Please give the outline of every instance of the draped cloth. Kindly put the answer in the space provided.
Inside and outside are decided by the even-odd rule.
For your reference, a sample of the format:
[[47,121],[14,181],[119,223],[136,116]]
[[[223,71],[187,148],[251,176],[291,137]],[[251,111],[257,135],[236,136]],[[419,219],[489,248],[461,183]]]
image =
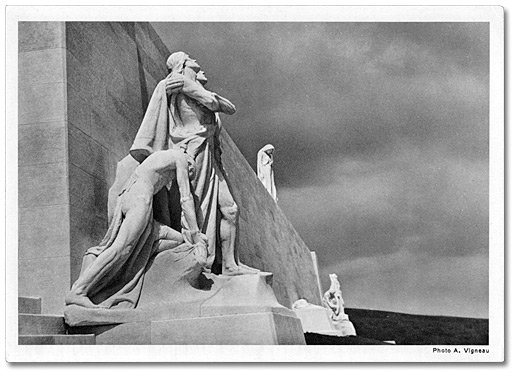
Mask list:
[[137,133],[133,144],[130,150],[130,154],[140,163],[148,156],[155,151],[166,150],[171,146],[171,142],[168,137],[170,133],[170,125],[174,125],[173,119],[171,119],[172,115],[168,110],[168,99],[165,88],[166,81],[162,80],[157,85],[153,93],[140,127]]
[[[160,237],[160,223],[154,219],[153,210],[149,209],[148,218],[143,220],[143,226],[141,234],[133,244],[134,246],[127,258],[122,260],[113,266],[97,284],[89,290],[88,296],[93,303],[98,304],[105,308],[131,309],[137,306],[142,289],[145,274],[151,265],[157,253],[157,242]],[[122,208],[125,200],[125,195],[139,179],[139,167],[137,167],[120,191],[117,198],[109,228],[100,244],[87,250],[86,255],[98,256],[113,245],[120,231],[121,226],[125,218]],[[168,251],[175,253],[175,261],[182,259],[194,252],[195,246],[189,232],[183,231],[184,243]]]
[[[200,229],[208,238],[208,268],[213,262],[216,254],[218,233],[217,229],[219,220],[218,209],[218,198],[219,188],[224,179],[223,170],[220,163],[220,148],[219,137],[221,125],[218,114],[203,109],[196,101],[181,93],[171,95],[169,99],[165,89],[165,80],[159,82],[155,89],[142,122],[130,151],[130,155],[140,162],[147,156],[156,151],[168,149],[175,145],[183,150],[188,161],[191,189],[195,204],[198,225]],[[178,229],[174,221],[180,217],[179,199],[176,186],[174,182],[170,191],[158,193],[154,199],[155,218],[162,223]],[[190,106],[202,121],[196,128],[185,126],[182,121],[179,106]],[[182,228],[188,228],[185,224],[181,224]]]
[[[154,242],[159,238],[159,229],[158,224],[154,219],[150,208],[149,217],[145,221],[145,226],[127,259],[123,259],[119,262],[93,287],[89,291],[88,295],[92,302],[107,308],[116,308],[120,309],[135,308],[139,299],[145,272],[154,252]],[[139,178],[138,173],[134,172],[124,185],[118,196],[110,225],[104,238],[98,246],[90,248],[86,253],[98,256],[108,248],[112,246],[119,232],[125,216],[122,210],[125,195]]]

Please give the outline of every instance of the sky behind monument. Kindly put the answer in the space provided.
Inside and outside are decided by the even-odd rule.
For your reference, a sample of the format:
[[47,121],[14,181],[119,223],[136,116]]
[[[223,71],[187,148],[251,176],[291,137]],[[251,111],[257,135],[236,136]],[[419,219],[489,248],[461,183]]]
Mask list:
[[276,146],[274,168],[280,206],[311,250],[317,251],[324,290],[329,287],[328,273],[337,273],[347,306],[414,313],[481,317],[488,317],[488,223],[489,61],[489,30],[488,23],[152,23],[171,52],[184,51],[199,61],[209,80],[207,87],[230,99],[238,107],[235,116],[222,116],[224,125],[252,167],[256,167],[256,152],[268,142]]

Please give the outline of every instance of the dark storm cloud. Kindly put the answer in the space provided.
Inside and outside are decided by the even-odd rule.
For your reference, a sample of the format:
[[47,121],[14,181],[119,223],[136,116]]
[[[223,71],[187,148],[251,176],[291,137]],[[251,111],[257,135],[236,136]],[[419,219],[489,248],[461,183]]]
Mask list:
[[[420,298],[408,307],[413,310],[423,303],[428,313],[428,295],[442,291],[447,282],[457,286],[456,294],[446,296],[446,306],[457,312],[451,303],[467,289],[463,279],[439,273],[437,277],[424,269],[442,269],[447,258],[462,264],[452,274],[472,274],[462,266],[467,258],[469,270],[486,259],[488,244],[488,197],[489,31],[486,23],[171,23],[154,25],[171,51],[186,51],[198,60],[209,78],[208,87],[231,99],[237,107],[237,114],[223,118],[224,125],[252,167],[256,166],[256,151],[268,142],[275,145],[275,175],[281,207],[310,248],[317,251],[323,275],[336,271],[354,276],[350,263],[367,274],[375,272],[374,282],[384,285],[384,277],[398,285],[391,277],[407,273],[396,262],[390,272],[380,275],[380,267],[400,256],[417,269],[401,281]],[[478,274],[466,284],[487,288],[487,266],[481,266]],[[467,311],[482,314],[487,293],[483,289]],[[357,289],[371,291],[376,301],[385,295],[366,285]],[[420,281],[421,275],[430,277],[428,283]],[[359,295],[359,305],[368,304]]]
[[[186,50],[197,58],[208,74],[212,88],[225,94],[237,104],[238,113],[226,120],[226,126],[251,164],[255,165],[256,151],[276,136],[278,160],[285,163],[278,166],[280,186],[306,185],[322,177],[322,162],[345,155],[384,159],[387,152],[395,147],[394,141],[405,137],[415,144],[440,143],[457,153],[486,155],[487,125],[487,44],[487,26],[483,24],[412,24],[390,23],[379,24],[311,23],[179,23],[157,26],[172,50]],[[456,136],[467,140],[461,146]],[[247,135],[247,142],[240,136]]]

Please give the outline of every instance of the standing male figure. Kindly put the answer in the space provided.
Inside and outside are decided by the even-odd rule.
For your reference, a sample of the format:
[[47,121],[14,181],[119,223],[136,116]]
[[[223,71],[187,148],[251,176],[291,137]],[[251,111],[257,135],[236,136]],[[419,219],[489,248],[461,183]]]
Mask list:
[[[203,85],[207,80],[196,61],[183,52],[177,52],[168,57],[167,64],[170,74],[157,85],[142,123],[130,152],[133,157],[139,161],[154,151],[168,149],[176,146],[185,152],[189,167],[191,188],[195,201],[199,229],[208,237],[208,269],[212,264],[215,258],[218,239],[222,252],[222,275],[256,274],[260,271],[240,263],[235,253],[236,226],[238,215],[238,208],[229,190],[220,161],[220,150],[219,135],[221,127],[217,111],[232,115],[235,111],[235,107],[230,101],[219,95],[205,89]],[[170,208],[167,198],[163,198],[161,206],[163,210]]]

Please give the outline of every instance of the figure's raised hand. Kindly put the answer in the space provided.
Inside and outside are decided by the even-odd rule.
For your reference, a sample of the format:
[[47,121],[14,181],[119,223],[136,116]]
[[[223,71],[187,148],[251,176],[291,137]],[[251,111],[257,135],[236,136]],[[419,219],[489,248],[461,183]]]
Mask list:
[[200,244],[206,246],[207,246],[208,242],[208,239],[206,235],[200,232],[197,232],[197,233],[193,235],[193,244]]
[[169,95],[179,93],[179,91],[183,88],[184,84],[184,78],[180,75],[171,75],[166,78],[165,87],[167,95]]

